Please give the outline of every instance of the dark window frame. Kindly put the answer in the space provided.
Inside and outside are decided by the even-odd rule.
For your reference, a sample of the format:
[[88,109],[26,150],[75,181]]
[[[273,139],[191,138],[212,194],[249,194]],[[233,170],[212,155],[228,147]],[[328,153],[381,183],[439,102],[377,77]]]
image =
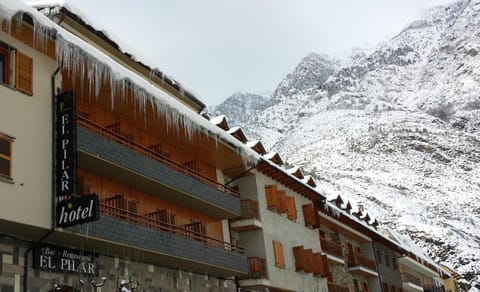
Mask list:
[[4,142],[8,143],[8,153],[4,153],[0,152],[0,159],[7,161],[8,161],[8,169],[7,173],[3,172],[1,168],[0,170],[0,176],[1,178],[5,178],[9,180],[12,180],[12,170],[13,150],[13,145],[12,145],[14,140],[13,138],[7,135],[0,132],[0,142]]

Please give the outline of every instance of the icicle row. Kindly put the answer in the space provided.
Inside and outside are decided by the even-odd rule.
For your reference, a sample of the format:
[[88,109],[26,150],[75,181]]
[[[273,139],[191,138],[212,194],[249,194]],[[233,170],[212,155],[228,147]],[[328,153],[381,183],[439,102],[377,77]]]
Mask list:
[[[167,132],[171,129],[180,132],[182,131],[188,139],[193,139],[195,133],[200,132],[213,137],[217,148],[221,136],[196,122],[185,113],[181,113],[179,109],[173,107],[168,102],[150,93],[146,89],[114,72],[108,65],[87,52],[74,42],[67,40],[73,38],[69,34],[60,27],[57,28],[53,22],[52,25],[45,24],[46,20],[38,21],[34,16],[30,15],[34,23],[34,40],[46,48],[49,36],[56,37],[55,46],[55,50],[58,64],[61,64],[63,70],[66,70],[71,78],[75,87],[76,77],[80,76],[81,93],[83,96],[84,82],[86,78],[88,83],[88,94],[94,93],[95,98],[99,98],[102,81],[106,80],[110,88],[111,107],[115,109],[115,97],[119,94],[121,98],[126,99],[130,90],[139,103],[139,109],[145,112],[147,104],[151,104],[155,112],[158,117],[164,117],[167,125]],[[0,21],[5,21],[7,30],[11,30],[12,19],[16,19],[17,23],[21,23],[23,12],[12,10],[0,5]],[[257,162],[257,155],[241,147],[237,147],[237,153],[241,156],[243,161],[250,164]],[[165,81],[165,75],[161,73],[162,85]],[[180,93],[183,97],[185,93],[182,87],[180,87]],[[21,25],[17,25],[15,29],[21,29]],[[153,73],[158,76],[157,71]]]

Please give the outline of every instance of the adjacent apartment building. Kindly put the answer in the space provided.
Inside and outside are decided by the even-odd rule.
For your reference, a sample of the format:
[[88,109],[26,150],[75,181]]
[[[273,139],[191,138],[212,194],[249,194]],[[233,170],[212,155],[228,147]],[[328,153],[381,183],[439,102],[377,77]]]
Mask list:
[[441,291],[441,275],[435,264],[397,233],[384,234],[378,228],[378,222],[340,197],[329,198],[318,190],[315,180],[297,167],[287,169],[278,153],[268,153],[259,140],[249,141],[241,128],[228,126],[226,117],[209,118],[200,114],[205,105],[177,82],[122,51],[115,41],[99,30],[73,7],[60,2],[46,1],[33,7],[19,0],[0,0],[0,95],[0,233],[0,291],[340,291]]

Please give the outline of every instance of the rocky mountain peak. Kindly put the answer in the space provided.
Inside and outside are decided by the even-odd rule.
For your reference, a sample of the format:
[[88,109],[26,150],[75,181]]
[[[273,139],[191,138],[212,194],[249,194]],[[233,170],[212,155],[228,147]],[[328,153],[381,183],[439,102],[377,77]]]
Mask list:
[[293,95],[302,92],[314,91],[326,81],[334,72],[338,65],[339,62],[325,55],[314,53],[310,53],[309,55],[303,58],[293,71],[293,72],[287,75],[286,78],[281,81],[274,93],[272,102],[276,102],[284,97]]
[[[406,26],[399,34],[370,51],[358,51],[342,65],[327,56],[312,53],[300,61],[297,67],[280,82],[271,99],[261,106],[245,123],[247,133],[263,140],[264,144],[281,154],[286,161],[301,166],[320,177],[319,189],[327,193],[333,191],[364,204],[368,211],[391,227],[409,234],[439,262],[446,262],[462,275],[464,287],[480,287],[480,203],[478,199],[480,192],[480,59],[480,0],[462,0],[449,5],[430,9],[421,19]],[[237,109],[229,108],[234,116]]]

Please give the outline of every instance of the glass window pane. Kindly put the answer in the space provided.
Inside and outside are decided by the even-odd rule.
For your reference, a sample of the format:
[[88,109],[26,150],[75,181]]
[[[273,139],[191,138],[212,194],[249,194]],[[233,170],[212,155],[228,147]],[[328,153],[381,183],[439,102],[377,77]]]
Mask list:
[[7,155],[5,156],[10,156],[10,141],[8,141],[4,139],[0,138],[0,154]]
[[10,177],[10,161],[6,159],[2,158],[0,158],[0,175],[2,175]]

